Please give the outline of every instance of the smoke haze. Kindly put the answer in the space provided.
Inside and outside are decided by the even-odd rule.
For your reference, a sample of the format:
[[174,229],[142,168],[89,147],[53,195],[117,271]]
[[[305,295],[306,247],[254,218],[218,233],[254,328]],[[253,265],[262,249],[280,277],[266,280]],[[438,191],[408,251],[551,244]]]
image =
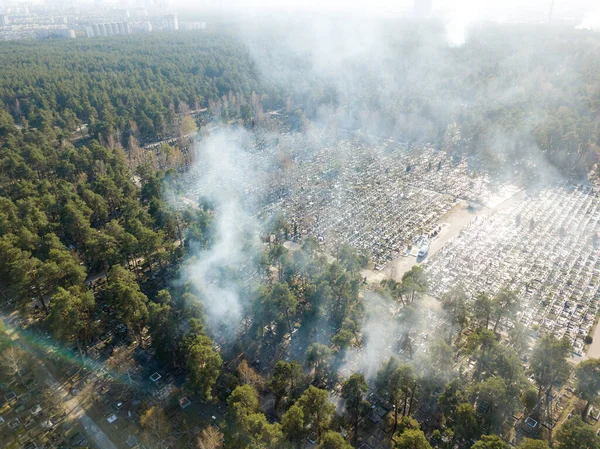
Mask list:
[[600,10],[596,10],[596,11],[586,14],[581,22],[576,28],[579,29],[596,31],[600,31]]
[[[593,16],[580,23],[581,32],[570,27],[533,27],[481,22],[487,13],[471,5],[448,14],[444,19],[424,22],[384,20],[367,16],[359,20],[320,16],[309,19],[282,14],[265,19],[238,21],[237,35],[249,51],[265,85],[278,87],[281,94],[289,96],[285,110],[272,112],[294,115],[297,111],[300,119],[294,130],[269,134],[260,157],[247,152],[245,146],[253,146],[254,131],[218,131],[199,143],[192,178],[195,192],[209,199],[215,208],[214,243],[209,250],[198,250],[187,271],[187,278],[192,281],[205,304],[210,327],[236,333],[249,301],[243,279],[233,272],[255,269],[255,258],[263,249],[257,237],[263,228],[256,218],[262,197],[269,191],[274,177],[296,179],[296,152],[310,155],[314,147],[338,140],[340,131],[359,134],[364,139],[394,138],[404,142],[466,156],[471,164],[484,168],[509,181],[545,183],[564,177],[586,179],[580,155],[565,150],[554,154],[539,145],[537,136],[557,112],[558,96],[567,93],[570,103],[561,109],[577,111],[583,106],[577,95],[587,84],[578,68],[587,56],[599,50],[598,40],[585,30],[594,27]],[[362,324],[363,349],[348,351],[344,366],[372,378],[382,362],[397,351],[397,341],[404,328],[390,312],[392,300],[370,292],[365,297],[366,318]],[[328,153],[335,166],[343,167],[354,155],[351,150],[332,150]],[[581,54],[573,54],[559,43],[563,32],[584,48]],[[289,160],[291,169],[276,167],[275,160]],[[340,191],[351,191],[350,186],[338,185]]]
[[240,271],[251,266],[254,256],[260,249],[258,243],[257,225],[252,212],[254,206],[249,195],[248,186],[257,185],[252,178],[255,174],[250,166],[246,171],[240,166],[239,161],[244,155],[241,145],[248,137],[243,131],[218,131],[197,144],[195,163],[190,174],[191,190],[210,203],[215,211],[215,218],[212,227],[212,246],[207,250],[196,249],[194,258],[189,262],[186,272],[187,280],[191,280],[202,299],[207,313],[209,325],[213,330],[225,328],[226,332],[235,332],[240,322],[244,305],[242,292],[243,288]]

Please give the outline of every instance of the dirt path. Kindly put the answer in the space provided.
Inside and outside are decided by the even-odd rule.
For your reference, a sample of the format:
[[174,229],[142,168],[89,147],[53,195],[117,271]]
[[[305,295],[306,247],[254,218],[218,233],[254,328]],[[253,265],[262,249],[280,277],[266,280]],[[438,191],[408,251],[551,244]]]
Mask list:
[[362,275],[367,278],[368,283],[376,283],[386,278],[391,277],[398,280],[415,265],[420,265],[425,262],[443,248],[446,243],[459,235],[463,228],[479,215],[483,212],[481,211],[474,211],[469,209],[467,203],[461,201],[452,209],[438,220],[437,225],[442,227],[438,235],[431,243],[428,256],[423,260],[417,260],[417,254],[418,248],[413,248],[412,254],[405,256],[401,256],[391,261],[383,271],[363,270]]
[[600,358],[600,321],[595,325],[595,330],[593,334],[593,343],[589,346],[584,359],[593,358]]
[[[71,397],[71,399],[65,399],[70,395],[63,384],[59,384],[57,380],[47,368],[42,360],[39,360],[39,368],[44,371],[47,377],[47,382],[50,387],[55,389],[56,395],[65,398],[64,403],[67,410],[67,414],[79,420],[89,441],[94,443],[94,445],[100,449],[118,449],[109,438],[92,419],[88,417],[77,396]],[[33,353],[30,349],[32,355]]]
[[34,357],[37,362],[37,367],[44,375],[46,379],[46,384],[55,391],[56,396],[62,398],[68,416],[77,419],[81,424],[85,432],[87,439],[91,442],[99,449],[118,449],[109,438],[92,419],[88,417],[85,410],[81,405],[81,401],[79,397],[73,396],[68,400],[70,394],[64,384],[59,383],[54,376],[46,366],[43,359],[38,356],[35,349],[28,344],[26,339],[19,338],[19,332],[14,325],[15,317],[10,318],[0,314],[0,319],[5,322],[11,339],[17,342],[24,348]]
[[449,241],[458,236],[463,229],[471,222],[479,217],[485,217],[512,206],[514,202],[523,196],[523,190],[498,204],[492,208],[481,207],[475,210],[469,208],[467,202],[460,200],[457,205],[438,220],[437,225],[442,227],[441,231],[438,235],[431,243],[429,253],[424,260],[417,260],[416,253],[419,250],[413,248],[413,254],[406,256],[401,256],[391,261],[383,271],[364,270],[361,272],[362,276],[367,278],[367,282],[372,283],[378,283],[382,280],[391,277],[398,281],[401,280],[402,276],[414,266],[423,264],[443,248]]

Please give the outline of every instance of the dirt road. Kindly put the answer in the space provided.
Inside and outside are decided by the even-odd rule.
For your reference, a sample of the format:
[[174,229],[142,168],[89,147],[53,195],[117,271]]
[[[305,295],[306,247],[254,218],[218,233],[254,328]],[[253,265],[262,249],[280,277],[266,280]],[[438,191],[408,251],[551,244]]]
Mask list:
[[446,243],[458,236],[465,227],[474,220],[488,216],[512,206],[516,200],[522,197],[523,192],[521,191],[491,208],[481,207],[474,210],[469,208],[467,202],[463,201],[458,202],[456,206],[438,220],[437,225],[442,227],[441,231],[438,235],[431,243],[429,253],[424,260],[418,261],[414,249],[413,254],[406,256],[401,256],[389,263],[383,271],[364,270],[361,272],[362,276],[367,278],[367,282],[372,283],[378,283],[382,280],[391,277],[398,281],[402,278],[402,276],[414,266],[425,263],[444,247]]
[[593,343],[589,346],[587,351],[585,355],[585,359],[592,358],[600,358],[600,322],[596,324],[595,330],[593,334]]
[[391,277],[398,280],[415,265],[420,265],[425,262],[443,248],[446,243],[460,234],[461,230],[479,215],[482,211],[474,211],[469,209],[466,203],[461,201],[438,221],[437,225],[441,226],[441,230],[437,237],[431,243],[429,253],[425,259],[421,261],[417,260],[416,252],[419,248],[413,248],[412,254],[405,256],[401,256],[391,261],[383,271],[363,270],[362,275],[367,278],[368,282],[377,283],[386,278]]

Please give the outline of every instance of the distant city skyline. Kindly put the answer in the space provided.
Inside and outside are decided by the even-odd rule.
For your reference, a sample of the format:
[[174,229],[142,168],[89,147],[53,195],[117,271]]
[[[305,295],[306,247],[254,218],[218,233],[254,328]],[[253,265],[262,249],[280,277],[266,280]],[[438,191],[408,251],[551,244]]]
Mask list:
[[[0,0],[0,11],[20,5],[45,6],[73,5],[82,8],[88,6],[101,4],[109,7],[136,8],[152,5],[173,11],[193,10],[217,11],[239,13],[259,13],[267,11],[289,12],[298,11],[332,13],[341,12],[381,16],[424,15],[421,11],[431,11],[431,15],[444,15],[467,11],[482,17],[501,20],[512,15],[523,13],[537,13],[541,16],[547,16],[551,8],[552,0],[490,0],[483,2],[476,0],[356,0],[352,2],[341,0],[305,0],[299,1],[271,0],[120,0]],[[554,16],[559,17],[573,13],[600,13],[600,4],[595,0],[554,0]]]
[[[308,9],[329,11],[334,10],[360,10],[367,11],[371,10],[392,11],[413,11],[415,0],[356,0],[352,2],[341,0],[305,0],[301,1],[271,0],[175,0],[171,2],[173,7],[190,7],[220,9],[233,9],[237,10],[252,9],[294,10]],[[533,9],[549,11],[553,0],[490,0],[483,2],[479,0],[428,0],[433,12],[456,9],[473,9],[495,11],[511,11]],[[596,0],[555,0],[555,9],[559,11],[574,8],[594,10],[600,9],[600,6]]]

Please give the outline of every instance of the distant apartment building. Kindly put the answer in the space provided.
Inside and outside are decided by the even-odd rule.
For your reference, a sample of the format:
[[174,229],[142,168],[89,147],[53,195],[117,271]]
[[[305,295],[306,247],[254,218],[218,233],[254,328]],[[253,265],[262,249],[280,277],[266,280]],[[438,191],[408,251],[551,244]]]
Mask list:
[[0,26],[7,26],[11,23],[10,22],[8,15],[2,14],[0,14]]
[[0,27],[0,41],[4,41],[26,39],[36,39],[63,38],[72,39],[76,38],[76,34],[75,30],[69,28],[64,24],[37,25],[35,24],[12,24]]
[[113,12],[114,15],[124,18],[130,18],[130,13],[129,9],[114,9]]
[[116,35],[126,35],[131,34],[131,28],[129,23],[125,22],[117,22],[113,23],[96,23],[86,26],[85,30],[87,37],[104,37]]
[[182,22],[181,24],[181,28],[185,30],[201,30],[206,28],[206,22],[200,21],[193,21],[191,22]]
[[167,29],[172,31],[179,30],[179,26],[178,19],[176,14],[172,14],[174,15],[169,15],[166,17],[167,23],[166,29],[167,27]]

